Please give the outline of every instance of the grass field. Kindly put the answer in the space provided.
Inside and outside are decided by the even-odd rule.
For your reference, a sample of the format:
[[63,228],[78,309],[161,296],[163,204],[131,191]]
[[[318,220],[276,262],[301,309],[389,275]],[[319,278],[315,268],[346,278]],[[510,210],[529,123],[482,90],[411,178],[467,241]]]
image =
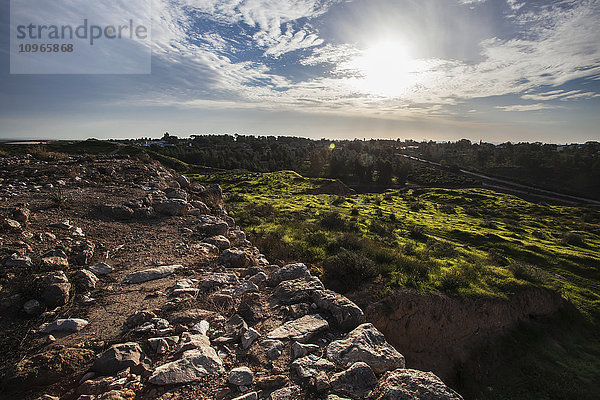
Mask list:
[[332,182],[325,179],[307,179],[290,170],[272,173],[225,172],[207,175],[194,175],[194,179],[204,183],[220,183],[228,195],[228,205],[231,213],[273,259],[307,261],[334,286],[338,282],[359,282],[371,278],[380,280],[382,293],[396,286],[408,286],[421,290],[436,290],[460,296],[506,296],[521,285],[543,285],[559,291],[589,317],[597,318],[600,307],[600,216],[598,212],[585,209],[535,204],[510,195],[496,193],[485,189],[452,189],[392,190],[379,194],[360,194],[343,197],[329,194],[314,194],[310,192]]

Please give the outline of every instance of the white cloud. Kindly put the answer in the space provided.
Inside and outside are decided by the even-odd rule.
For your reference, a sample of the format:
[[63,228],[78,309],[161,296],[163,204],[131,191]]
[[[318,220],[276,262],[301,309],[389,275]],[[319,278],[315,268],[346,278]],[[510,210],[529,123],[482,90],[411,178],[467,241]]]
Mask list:
[[567,100],[587,98],[593,98],[599,95],[594,92],[583,92],[579,90],[563,91],[565,90],[556,90],[537,94],[526,94],[520,97],[523,99],[538,101],[563,100]]
[[513,112],[538,111],[546,109],[554,109],[562,107],[541,103],[535,103],[537,104],[523,105],[496,106],[495,108],[500,109],[504,111]]
[[[574,79],[600,76],[600,32],[596,27],[599,14],[598,1],[573,2],[569,8],[562,4],[545,6],[537,10],[518,11],[516,19],[511,20],[519,30],[512,39],[491,38],[481,43],[482,61],[474,63],[448,59],[414,60],[417,67],[407,72],[412,83],[401,95],[394,98],[383,96],[355,83],[361,71],[353,71],[347,66],[363,52],[351,44],[327,44],[310,28],[310,17],[319,16],[333,3],[315,0],[283,0],[279,2],[264,0],[223,0],[219,1],[189,0],[155,0],[160,6],[154,9],[160,23],[153,26],[157,60],[168,72],[165,84],[184,89],[160,92],[152,101],[170,101],[191,106],[217,100],[221,104],[249,104],[266,108],[297,108],[315,111],[349,113],[386,113],[401,117],[420,112],[429,112],[433,115],[448,111],[445,106],[472,99],[517,93],[524,99],[540,102],[557,99],[570,100],[597,96],[595,92],[553,90],[543,93],[534,93],[541,87],[558,87]],[[261,48],[265,56],[272,59],[294,50],[310,49],[311,54],[300,59],[298,68],[323,66],[329,74],[293,82],[285,76],[273,73],[260,58],[248,61],[233,61],[233,55],[245,47]],[[246,37],[244,43],[232,43],[231,38],[218,31],[194,33],[193,22],[184,6],[192,7],[213,21],[225,24],[241,24],[257,28],[259,32]],[[531,105],[498,106],[505,111],[531,111],[552,107],[539,103]]]

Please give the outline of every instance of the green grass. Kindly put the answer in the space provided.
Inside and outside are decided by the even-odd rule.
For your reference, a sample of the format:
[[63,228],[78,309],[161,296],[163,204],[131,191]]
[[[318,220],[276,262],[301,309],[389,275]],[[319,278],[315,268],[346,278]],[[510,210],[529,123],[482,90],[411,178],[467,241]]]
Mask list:
[[[270,255],[283,260],[300,259],[309,262],[327,278],[327,260],[342,249],[359,252],[375,262],[383,283],[392,286],[409,286],[422,290],[438,290],[460,296],[508,296],[521,286],[542,285],[558,290],[588,316],[597,316],[600,304],[600,216],[597,212],[576,208],[534,204],[513,196],[482,189],[431,189],[416,191],[390,190],[381,194],[361,194],[345,197],[323,194],[310,194],[313,190],[332,182],[325,179],[308,179],[290,170],[271,173],[226,172],[192,176],[202,183],[220,183],[228,195],[230,212],[246,230],[260,241],[266,240],[272,246],[277,239],[281,241]],[[359,249],[349,249],[343,241],[353,234],[361,244]],[[563,239],[574,232],[577,236],[579,245],[571,244]],[[337,228],[328,219],[339,219]]]
[[[600,213],[596,210],[531,203],[516,197],[483,189],[447,189],[391,190],[381,194],[359,194],[346,197],[311,193],[331,180],[309,179],[289,170],[273,173],[226,172],[192,176],[201,183],[220,183],[227,194],[227,207],[254,243],[272,260],[291,261],[296,260],[311,264],[312,272],[319,273],[329,287],[342,292],[356,288],[364,281],[374,282],[377,293],[383,297],[396,287],[409,287],[423,292],[436,291],[467,298],[475,296],[506,297],[525,286],[543,286],[558,291],[575,306],[576,311],[565,311],[556,320],[522,324],[474,354],[476,365],[470,376],[464,376],[461,388],[469,399],[599,399],[600,375],[600,271]],[[488,366],[481,371],[478,365]]]

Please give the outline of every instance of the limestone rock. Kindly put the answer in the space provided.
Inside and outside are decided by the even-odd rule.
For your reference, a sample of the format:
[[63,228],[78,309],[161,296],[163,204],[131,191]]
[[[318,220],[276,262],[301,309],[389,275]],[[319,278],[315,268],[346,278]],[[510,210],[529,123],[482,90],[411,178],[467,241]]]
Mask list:
[[241,340],[242,346],[244,349],[248,349],[257,338],[261,336],[260,333],[253,328],[249,328],[242,336]]
[[253,374],[250,368],[244,366],[242,367],[233,368],[230,372],[228,379],[229,383],[238,386],[248,386],[252,384],[253,380]]
[[182,175],[181,175],[175,180],[179,183],[180,187],[186,189],[190,187],[190,181],[186,176]]
[[372,368],[375,373],[380,373],[398,368],[404,368],[405,364],[404,357],[386,341],[384,335],[380,332],[370,323],[366,323],[359,326],[349,333],[345,339],[332,342],[327,348],[327,358],[341,366],[349,366],[354,363],[361,361],[366,363]]
[[357,399],[361,399],[368,398],[377,385],[377,379],[371,368],[365,363],[361,362],[357,362],[344,371],[334,375],[331,381],[331,386],[334,392],[345,394]]
[[282,281],[274,290],[272,296],[284,304],[293,304],[310,301],[312,296],[312,293],[317,290],[323,290],[325,289],[321,281],[318,278],[310,276],[292,280]]
[[310,344],[303,344],[298,342],[294,342],[291,347],[292,351],[292,358],[294,359],[306,356],[307,354],[312,353],[318,350],[319,350],[320,347],[316,345]]
[[236,274],[220,273],[204,273],[201,278],[199,283],[199,287],[206,289],[211,289],[228,285],[235,285],[239,284],[239,279]]
[[114,375],[120,371],[130,367],[133,372],[141,373],[149,367],[149,362],[138,343],[132,342],[128,342],[114,345],[99,355],[94,362],[91,370],[100,374],[109,376]]
[[71,284],[69,283],[68,279],[63,271],[58,271],[46,275],[43,282],[43,287],[41,295],[41,298],[48,307],[53,308],[66,304],[69,299],[69,292],[71,288]]
[[94,273],[96,275],[105,275],[111,273],[115,269],[111,266],[103,262],[99,262],[101,263],[98,263],[88,267],[87,269]]
[[247,293],[260,291],[259,290],[258,286],[254,283],[250,281],[245,281],[241,283],[241,284],[234,288],[234,296],[239,297]]
[[238,397],[236,397],[232,400],[258,400],[258,393],[256,392],[250,392]]
[[186,332],[182,334],[181,339],[177,348],[177,352],[181,352],[207,346],[210,346],[210,340],[206,335],[202,334],[193,334]]
[[72,333],[77,332],[89,324],[87,320],[75,318],[71,318],[69,319],[59,319],[51,323],[41,330],[43,333],[62,332],[68,332]]
[[269,339],[265,339],[260,342],[260,347],[264,349],[267,358],[271,360],[276,359],[280,357],[283,351],[283,342],[277,340]]
[[296,279],[298,278],[311,276],[308,269],[305,264],[301,263],[296,263],[294,264],[289,264],[282,267],[274,273],[271,277],[271,283],[275,286],[283,281]]
[[254,256],[248,251],[244,249],[236,248],[229,248],[222,253],[218,261],[223,264],[232,268],[239,268],[248,267],[252,266],[256,264],[256,260]]
[[331,312],[341,329],[353,329],[364,321],[364,315],[362,310],[354,303],[344,296],[330,290],[317,290],[312,293],[312,301],[320,308]]
[[305,316],[296,320],[290,321],[287,322],[267,335],[268,339],[289,339],[296,340],[300,342],[307,342],[316,334],[329,328],[327,321],[317,314]]
[[293,397],[291,396],[297,395],[301,392],[300,388],[298,386],[292,385],[294,386],[290,386],[276,390],[271,393],[269,397],[269,400],[288,400]]
[[331,362],[325,359],[319,357],[315,355],[308,355],[310,356],[303,357],[296,360],[291,364],[291,367],[301,379],[308,379],[316,376],[324,372],[327,373],[335,369],[335,365]]
[[41,306],[40,304],[37,300],[33,299],[28,301],[23,305],[24,312],[25,311],[28,315],[32,315],[37,314],[41,311]]
[[163,266],[129,274],[126,276],[125,281],[127,283],[135,284],[163,278],[173,274],[178,269],[184,267],[181,265],[171,265],[167,266]]
[[21,229],[21,223],[17,221],[12,219],[7,218],[5,219],[4,220],[4,227],[9,230],[20,231]]
[[165,364],[156,368],[150,377],[149,382],[156,385],[166,385],[192,382],[211,375],[218,375],[224,372],[222,361],[212,347],[201,347],[201,348],[184,352],[181,359]]
[[199,223],[196,228],[197,233],[202,236],[206,237],[210,237],[222,235],[226,236],[229,229],[229,227],[227,223],[221,219],[213,216],[206,215],[198,218]]
[[152,320],[152,319],[157,317],[155,313],[151,311],[142,311],[128,317],[124,325],[129,328],[133,328]]
[[94,273],[88,270],[83,269],[76,271],[73,275],[72,279],[74,284],[77,289],[84,291],[89,291],[95,289],[96,284],[98,281],[98,279]]
[[231,246],[230,242],[226,237],[222,235],[217,235],[219,236],[215,236],[205,239],[204,241],[210,244],[217,246],[220,250],[224,250],[230,248]]
[[180,199],[186,201],[188,200],[188,196],[186,191],[181,189],[172,189],[168,191],[167,190],[166,197],[170,199]]
[[169,216],[173,216],[184,215],[188,208],[188,204],[186,200],[182,199],[169,199],[164,201],[154,204],[154,208],[158,213]]
[[26,256],[21,256],[16,253],[15,253],[8,257],[4,260],[4,266],[7,267],[13,267],[18,268],[25,267],[29,268],[33,266],[33,264],[30,257]]
[[379,390],[380,394],[377,400],[407,400],[411,399],[428,400],[463,400],[460,395],[448,387],[434,374],[430,372],[426,372],[409,369],[397,369],[387,373],[383,376],[379,385]]
[[232,338],[236,340],[242,337],[244,333],[248,330],[248,326],[242,317],[237,314],[235,314],[228,320],[225,326],[225,331],[227,336]]

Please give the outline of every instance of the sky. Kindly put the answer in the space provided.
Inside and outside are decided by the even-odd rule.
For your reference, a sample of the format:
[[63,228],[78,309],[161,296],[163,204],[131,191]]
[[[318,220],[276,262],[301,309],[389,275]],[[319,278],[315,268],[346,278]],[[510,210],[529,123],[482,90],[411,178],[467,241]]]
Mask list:
[[[144,54],[126,46],[112,49],[101,62],[96,60],[102,46],[79,48],[76,57],[58,67],[60,74],[11,74],[10,41],[16,33],[11,24],[16,18],[8,0],[0,0],[0,139],[64,139],[161,137],[165,131],[182,138],[194,134],[231,134],[280,135],[338,139],[379,138],[426,140],[453,140],[572,143],[600,139],[600,0],[533,1],[529,0],[104,0],[96,2],[77,0],[56,0],[57,8],[32,8],[27,17],[51,24],[65,16],[67,9],[78,15],[93,16],[101,13],[105,21],[118,20],[138,9],[138,17],[151,19],[151,40],[144,43],[151,51],[147,73],[116,73],[107,66],[125,67],[143,61]],[[68,73],[75,66],[91,73]]]

